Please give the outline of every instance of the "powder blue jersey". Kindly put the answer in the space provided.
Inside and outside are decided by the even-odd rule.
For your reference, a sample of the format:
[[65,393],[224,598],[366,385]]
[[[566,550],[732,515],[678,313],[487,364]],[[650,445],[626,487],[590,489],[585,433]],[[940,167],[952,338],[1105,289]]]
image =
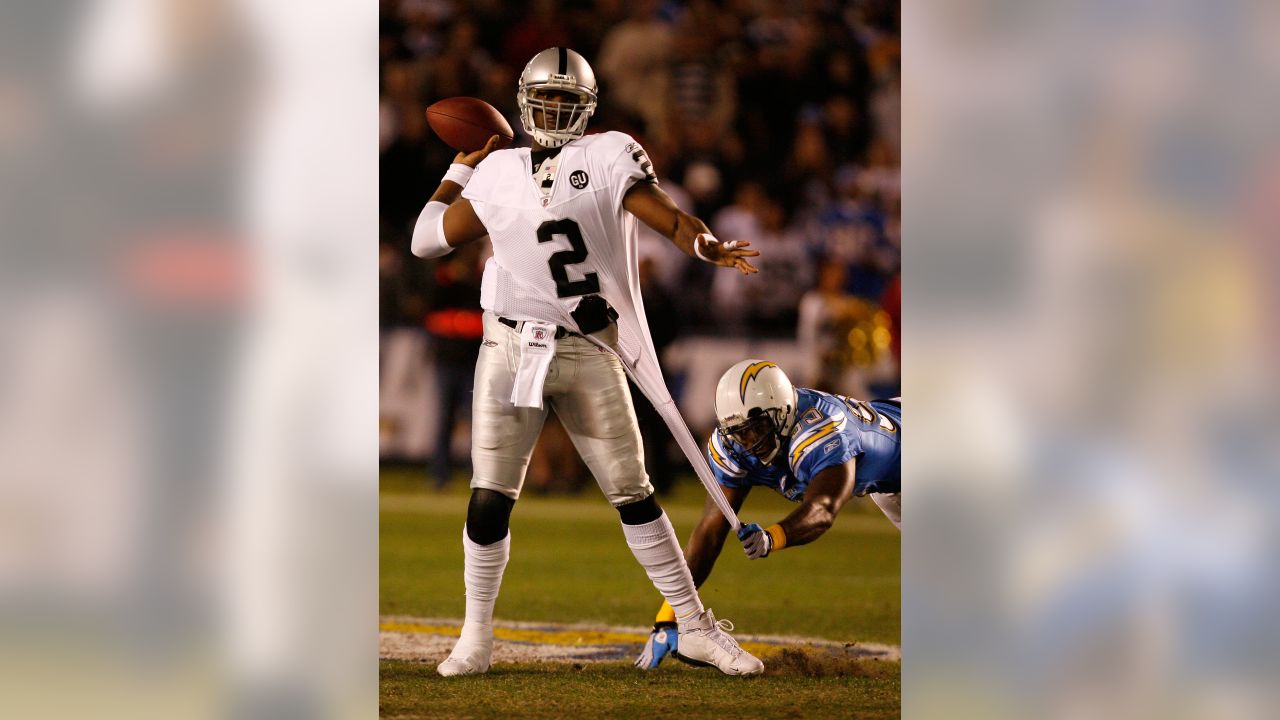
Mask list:
[[707,455],[714,474],[721,485],[732,488],[769,487],[791,500],[800,502],[812,478],[824,469],[856,458],[854,495],[900,492],[901,405],[899,401],[863,401],[798,387],[797,423],[790,439],[770,464],[763,464],[737,443],[714,431],[707,447]]

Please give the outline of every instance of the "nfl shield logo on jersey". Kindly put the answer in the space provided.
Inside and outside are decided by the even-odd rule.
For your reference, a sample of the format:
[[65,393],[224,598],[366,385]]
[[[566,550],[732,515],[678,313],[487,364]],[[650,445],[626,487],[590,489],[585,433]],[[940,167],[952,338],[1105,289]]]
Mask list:
[[547,334],[545,330],[541,328],[533,328],[533,335],[535,340],[542,341],[546,339]]

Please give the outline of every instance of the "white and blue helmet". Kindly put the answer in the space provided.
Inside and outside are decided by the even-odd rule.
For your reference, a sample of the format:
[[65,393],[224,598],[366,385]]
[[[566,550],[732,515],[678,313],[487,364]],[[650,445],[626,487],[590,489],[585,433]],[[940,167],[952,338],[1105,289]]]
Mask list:
[[772,463],[795,428],[798,394],[793,384],[782,370],[773,362],[749,358],[734,365],[722,376],[717,386],[715,404],[718,431],[727,439],[732,440],[764,463]]

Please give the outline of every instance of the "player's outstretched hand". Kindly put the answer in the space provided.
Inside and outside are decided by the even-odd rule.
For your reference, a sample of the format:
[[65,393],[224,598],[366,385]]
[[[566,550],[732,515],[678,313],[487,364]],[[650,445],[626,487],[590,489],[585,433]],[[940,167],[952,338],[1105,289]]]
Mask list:
[[738,532],[738,536],[749,559],[756,559],[767,557],[773,547],[773,538],[771,534],[763,530],[760,525],[753,523],[742,526]]
[[460,163],[468,166],[474,168],[492,152],[497,148],[502,139],[501,136],[494,134],[488,141],[483,148],[477,151],[467,154],[459,152],[455,157],[453,163]]
[[758,273],[758,269],[751,264],[746,258],[761,255],[758,251],[746,249],[750,246],[750,241],[735,241],[721,242],[709,233],[699,233],[694,240],[696,254],[714,264],[727,267],[734,267],[744,274]]
[[678,645],[678,632],[676,622],[658,622],[654,627],[642,651],[634,663],[635,668],[646,670],[655,669],[667,655],[675,653]]

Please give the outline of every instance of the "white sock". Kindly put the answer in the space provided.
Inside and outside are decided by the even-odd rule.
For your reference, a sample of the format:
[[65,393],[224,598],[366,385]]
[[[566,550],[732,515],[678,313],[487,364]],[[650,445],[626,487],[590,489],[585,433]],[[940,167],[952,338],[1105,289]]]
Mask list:
[[509,558],[510,532],[501,540],[489,545],[481,545],[474,542],[468,537],[464,526],[463,535],[464,557],[464,579],[466,590],[466,605],[465,618],[461,634],[462,639],[488,640],[492,635],[493,611],[500,587],[503,573]]
[[664,511],[658,519],[642,525],[622,525],[627,542],[637,560],[643,566],[654,585],[674,609],[678,620],[687,620],[701,613],[703,607],[673,527]]

